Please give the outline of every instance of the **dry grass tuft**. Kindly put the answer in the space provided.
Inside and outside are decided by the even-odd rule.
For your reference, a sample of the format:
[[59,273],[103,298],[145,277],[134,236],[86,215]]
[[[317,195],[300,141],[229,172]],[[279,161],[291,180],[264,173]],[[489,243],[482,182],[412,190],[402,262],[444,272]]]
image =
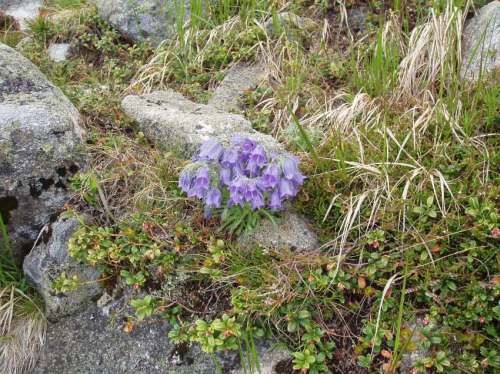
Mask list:
[[176,163],[176,158],[171,154],[165,154],[159,150],[147,147],[125,137],[117,136],[111,136],[90,147],[93,157],[93,162],[88,171],[80,176],[82,182],[79,191],[84,199],[90,202],[95,214],[102,217],[108,223],[115,222],[118,218],[126,221],[131,213],[138,210],[160,208],[167,213],[177,201],[185,199],[172,197],[172,186],[177,184],[176,176],[182,164],[180,160]]
[[[203,66],[203,63],[212,46],[217,43],[222,44],[226,35],[242,28],[243,22],[240,17],[233,17],[222,24],[217,26],[209,31],[189,28],[185,30],[185,33],[180,34],[173,40],[165,42],[157,48],[153,56],[148,63],[143,66],[138,72],[132,82],[128,90],[133,91],[149,92],[154,89],[159,89],[167,87],[169,82],[174,78],[173,74],[180,64],[185,70]],[[191,61],[188,67],[187,61]]]
[[302,119],[303,125],[314,126],[319,126],[327,131],[330,130],[339,131],[348,135],[353,133],[358,126],[371,127],[377,124],[380,119],[380,109],[375,100],[365,93],[359,91],[352,99],[347,93],[340,93],[326,101],[325,104],[314,113]]
[[46,320],[42,312],[30,298],[23,292],[14,286],[10,285],[0,290],[0,372],[14,374],[30,372],[34,366],[45,340],[46,324]]
[[446,9],[442,14],[436,14],[435,10],[431,9],[431,14],[427,22],[418,26],[412,31],[406,50],[406,55],[400,63],[398,78],[399,84],[395,94],[397,98],[423,95],[426,91],[433,92],[440,88],[437,87],[438,79],[445,82],[449,79],[444,75],[454,76],[457,68],[460,64],[461,39],[464,16],[468,13],[453,7],[452,2],[448,2]]

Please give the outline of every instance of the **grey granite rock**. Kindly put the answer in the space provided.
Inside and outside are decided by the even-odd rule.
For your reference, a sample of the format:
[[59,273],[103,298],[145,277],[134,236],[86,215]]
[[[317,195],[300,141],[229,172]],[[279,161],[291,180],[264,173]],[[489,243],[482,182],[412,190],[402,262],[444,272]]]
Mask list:
[[0,0],[0,10],[5,12],[5,14],[11,16],[18,22],[21,29],[26,29],[28,25],[28,21],[34,19],[39,13],[39,11],[43,4],[43,0]]
[[[158,317],[152,317],[134,326],[131,332],[125,332],[124,328],[127,317],[133,313],[129,305],[130,298],[140,297],[133,289],[125,289],[120,296],[114,297],[105,293],[98,301],[96,305],[91,305],[83,312],[62,319],[48,325],[46,343],[33,373],[86,373],[90,374],[99,373],[130,373],[211,374],[217,372],[211,356],[201,351],[198,345],[183,345],[177,346],[170,341],[167,336],[171,328],[166,321]],[[256,351],[259,357],[260,374],[274,374],[278,363],[290,357],[288,351],[263,341],[255,341]],[[218,360],[224,373],[239,374],[246,373],[241,366],[239,353],[235,351],[217,353]]]
[[228,143],[233,136],[238,135],[251,137],[263,144],[268,150],[278,152],[282,150],[281,146],[270,136],[259,133],[252,129],[250,122],[240,115],[228,113],[208,105],[195,103],[185,98],[180,94],[173,91],[158,91],[150,94],[140,95],[131,95],[124,98],[122,104],[123,110],[138,122],[139,127],[146,137],[158,146],[169,151],[175,150],[187,158],[191,157],[205,140],[213,137],[224,143]]
[[241,236],[238,240],[238,244],[244,247],[249,247],[257,245],[267,248],[273,249],[288,248],[293,250],[302,251],[313,250],[319,248],[319,243],[316,234],[311,230],[310,226],[305,219],[296,213],[291,211],[285,211],[279,219],[274,223],[269,220],[265,220],[252,232],[248,235]]
[[12,48],[0,43],[0,212],[6,224],[15,255],[19,260],[30,250],[42,227],[60,211],[70,196],[67,186],[67,179],[78,170],[85,166],[84,132],[80,125],[80,116],[76,109],[60,90],[50,83],[37,67]]
[[238,63],[229,69],[224,79],[214,92],[208,104],[220,109],[227,111],[237,111],[239,108],[239,101],[242,95],[247,91],[254,89],[267,75],[265,67],[263,64],[250,65],[243,63]]
[[463,33],[462,62],[461,73],[464,78],[476,80],[482,72],[486,73],[500,69],[500,1],[493,1],[480,9],[477,15],[467,23]]
[[[38,244],[26,257],[23,264],[23,269],[28,279],[36,288],[44,300],[46,316],[50,320],[56,320],[62,317],[73,313],[87,306],[91,300],[95,299],[102,293],[102,289],[98,282],[100,273],[94,268],[76,261],[69,256],[68,249],[68,242],[72,234],[77,230],[79,223],[76,219],[61,219],[51,225],[51,236],[47,243]],[[73,292],[59,293],[53,289],[52,284],[64,272],[69,279],[76,274],[79,286]]]
[[100,16],[108,22],[126,37],[134,41],[149,41],[154,45],[160,44],[163,40],[172,38],[176,32],[176,4],[185,6],[187,14],[189,1],[163,0],[93,0],[97,7]]

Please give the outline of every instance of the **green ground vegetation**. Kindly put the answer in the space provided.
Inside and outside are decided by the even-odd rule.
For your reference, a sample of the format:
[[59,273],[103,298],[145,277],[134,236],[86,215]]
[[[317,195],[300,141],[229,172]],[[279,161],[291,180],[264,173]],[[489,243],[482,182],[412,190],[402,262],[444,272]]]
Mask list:
[[[473,83],[460,78],[460,41],[463,22],[475,4],[463,1],[369,2],[366,29],[362,34],[349,29],[342,15],[360,4],[355,1],[336,2],[310,1],[215,1],[207,8],[193,0],[193,11],[187,22],[178,22],[178,37],[154,50],[146,44],[130,44],[99,18],[92,7],[75,0],[49,3],[46,14],[31,24],[32,39],[22,50],[64,91],[82,113],[89,135],[88,146],[93,166],[71,182],[81,201],[72,208],[75,214],[85,213],[94,218],[74,234],[69,248],[73,257],[102,269],[107,288],[127,284],[144,294],[131,302],[137,314],[130,316],[127,329],[156,313],[165,317],[174,327],[169,336],[176,343],[197,343],[210,354],[238,349],[249,372],[256,371],[255,340],[263,336],[277,340],[295,352],[286,372],[397,372],[404,354],[418,350],[424,352],[415,369],[420,372],[476,373],[500,371],[499,304],[498,139],[500,88],[498,77],[493,74]],[[274,135],[301,158],[302,169],[308,178],[294,206],[314,223],[323,246],[310,253],[297,253],[284,248],[269,250],[259,248],[243,251],[215,220],[205,220],[197,203],[184,197],[177,187],[177,177],[186,160],[151,147],[118,105],[124,94],[170,87],[199,102],[205,102],[230,66],[239,61],[266,63],[270,77],[242,100],[243,112],[258,130]],[[73,57],[64,63],[51,63],[45,50],[49,42],[72,40]],[[313,26],[305,28],[278,15],[284,11],[312,19]],[[60,287],[74,287],[73,281],[61,279]]]

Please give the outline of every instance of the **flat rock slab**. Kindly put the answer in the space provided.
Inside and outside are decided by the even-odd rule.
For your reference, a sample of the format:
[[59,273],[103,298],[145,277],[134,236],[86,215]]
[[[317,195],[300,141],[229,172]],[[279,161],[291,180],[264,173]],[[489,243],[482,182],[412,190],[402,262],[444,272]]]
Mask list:
[[493,1],[480,9],[477,15],[468,22],[463,33],[462,65],[461,69],[461,73],[463,77],[474,80],[479,78],[482,73],[486,73],[500,69],[500,1]]
[[166,338],[169,330],[167,321],[156,320],[137,327],[132,333],[124,333],[119,326],[114,326],[102,315],[97,307],[93,306],[82,313],[65,318],[54,324],[49,324],[45,346],[41,353],[40,358],[33,372],[35,374],[76,374],[119,374],[137,373],[200,374],[215,374],[215,368],[209,356],[196,349],[186,355],[180,364],[170,356],[175,346]]
[[7,228],[15,255],[20,259],[30,250],[40,231],[63,207],[70,197],[68,186],[68,178],[86,165],[84,141],[84,131],[80,126],[80,117],[78,111],[59,89],[49,82],[36,66],[12,48],[0,43],[0,212]]
[[255,88],[261,82],[266,78],[267,74],[266,67],[262,64],[250,65],[243,63],[238,63],[229,69],[224,79],[214,92],[208,104],[220,109],[227,111],[236,111],[240,108],[239,101],[244,93]]
[[282,147],[270,136],[259,133],[252,129],[250,122],[240,115],[229,113],[209,105],[195,103],[185,98],[179,93],[172,91],[158,91],[150,94],[138,95],[130,95],[124,98],[122,105],[124,111],[136,120],[141,130],[149,140],[159,147],[169,151],[176,151],[188,158],[194,155],[202,143],[209,138],[216,138],[223,143],[228,143],[236,135],[250,137],[259,142],[268,150],[274,152],[282,152]]

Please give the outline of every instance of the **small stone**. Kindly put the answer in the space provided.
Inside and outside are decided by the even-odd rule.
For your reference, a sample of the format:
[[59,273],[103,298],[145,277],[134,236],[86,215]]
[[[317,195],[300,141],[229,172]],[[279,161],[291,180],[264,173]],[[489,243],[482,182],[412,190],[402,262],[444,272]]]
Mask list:
[[231,112],[239,110],[239,100],[244,93],[255,88],[258,84],[266,78],[267,74],[266,67],[262,64],[250,65],[243,63],[238,63],[229,69],[224,79],[214,92],[208,104],[213,106],[219,109]]
[[463,39],[461,75],[465,78],[473,80],[477,80],[481,74],[499,70],[500,66],[500,1],[492,1],[480,9],[476,16],[467,22],[463,35]]
[[70,50],[70,44],[68,43],[54,43],[49,46],[48,50],[48,54],[50,59],[55,62],[61,62],[67,60]]
[[364,6],[356,6],[358,7],[349,8],[347,11],[347,22],[350,29],[355,32],[364,32],[366,27],[367,18],[368,18],[369,11],[368,7]]
[[249,234],[241,236],[238,240],[238,244],[246,248],[249,248],[256,245],[270,249],[278,249],[287,248],[298,251],[309,251],[319,248],[319,243],[316,234],[311,230],[310,226],[303,217],[292,211],[284,211],[275,223],[267,219],[261,222],[257,228]]
[[[73,218],[69,219],[61,218],[52,225],[52,234],[47,243],[38,244],[24,259],[23,269],[28,279],[36,288],[44,300],[47,319],[54,321],[71,314],[87,306],[90,301],[98,297],[103,292],[98,281],[101,274],[94,268],[76,261],[69,256],[68,249],[68,243],[71,236],[79,226],[79,221]],[[62,293],[56,292],[53,288],[53,282],[64,272],[69,279],[76,274],[78,285],[76,290]]]
[[[403,353],[399,365],[399,372],[404,373],[410,373],[414,369],[417,364],[419,360],[423,359],[431,353],[427,349],[418,348],[411,351]],[[418,329],[420,329],[425,326],[424,318],[418,317],[416,321],[412,323],[408,323],[405,327],[413,331],[411,338],[411,345],[417,347],[420,345],[425,338]]]

